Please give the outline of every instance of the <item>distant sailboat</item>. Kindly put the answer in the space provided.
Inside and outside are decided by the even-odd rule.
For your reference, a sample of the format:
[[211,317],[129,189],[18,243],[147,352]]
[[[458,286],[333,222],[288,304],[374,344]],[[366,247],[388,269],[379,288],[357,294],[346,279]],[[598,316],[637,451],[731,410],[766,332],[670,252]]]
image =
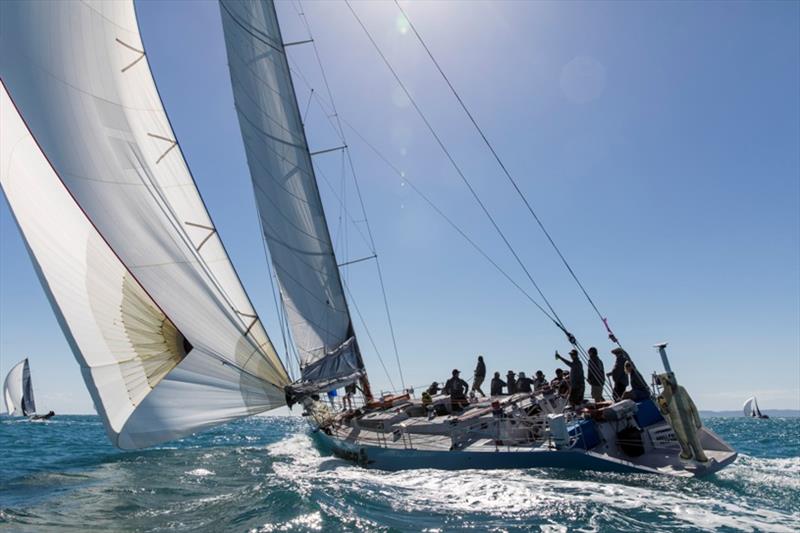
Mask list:
[[36,408],[32,382],[30,373],[29,360],[26,358],[11,369],[6,378],[4,384],[4,396],[7,412],[9,416],[24,416],[36,419],[45,417],[50,418],[46,415],[36,415]]
[[751,397],[747,399],[743,406],[743,412],[746,417],[763,419],[767,419],[770,417],[762,413],[759,408],[755,397]]

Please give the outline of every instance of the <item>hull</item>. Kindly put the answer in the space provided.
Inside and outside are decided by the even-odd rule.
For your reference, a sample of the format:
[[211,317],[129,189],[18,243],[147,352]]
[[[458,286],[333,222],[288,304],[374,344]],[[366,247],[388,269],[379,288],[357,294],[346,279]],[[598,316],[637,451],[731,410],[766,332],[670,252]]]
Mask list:
[[698,465],[682,471],[659,469],[584,450],[560,450],[541,448],[532,448],[507,451],[503,449],[480,451],[458,450],[430,450],[389,448],[348,441],[331,436],[320,430],[313,430],[312,435],[319,448],[323,451],[353,462],[363,467],[391,471],[418,469],[460,470],[465,469],[505,469],[556,468],[583,471],[630,473],[668,474],[688,477],[708,475],[726,466],[735,460],[735,454],[722,461],[714,461],[706,465]]

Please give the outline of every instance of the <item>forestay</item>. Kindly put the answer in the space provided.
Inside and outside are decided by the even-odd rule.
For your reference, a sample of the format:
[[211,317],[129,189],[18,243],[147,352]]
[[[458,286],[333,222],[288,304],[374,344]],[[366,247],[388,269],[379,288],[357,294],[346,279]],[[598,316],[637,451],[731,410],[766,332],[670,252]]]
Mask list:
[[155,87],[139,33],[132,2],[41,2],[0,2],[0,76],[2,80],[0,120],[0,181],[27,245],[36,269],[83,373],[87,385],[112,441],[121,448],[137,448],[180,437],[204,428],[285,404],[283,387],[290,381],[239,280],[194,184]]
[[273,2],[264,0],[244,2],[221,0],[220,4],[234,97],[263,231],[276,272],[293,339],[299,351],[302,377],[291,389],[297,393],[334,388],[363,375],[363,365],[354,333],[316,181]]
[[28,359],[26,358],[11,369],[8,374],[4,382],[4,396],[7,413],[11,416],[26,416],[34,414],[36,409]]

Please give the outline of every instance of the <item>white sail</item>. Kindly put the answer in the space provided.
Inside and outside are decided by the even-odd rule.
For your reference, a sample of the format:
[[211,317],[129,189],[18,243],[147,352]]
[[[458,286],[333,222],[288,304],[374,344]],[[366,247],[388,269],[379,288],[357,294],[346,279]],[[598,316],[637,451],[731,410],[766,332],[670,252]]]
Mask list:
[[25,416],[36,413],[35,402],[30,374],[28,359],[26,358],[13,367],[6,376],[3,389],[6,408],[7,413],[11,416]]
[[754,396],[753,400],[752,415],[754,417],[761,418],[762,414],[759,408],[757,402],[757,400]]
[[0,76],[3,85],[0,118],[0,180],[40,278],[81,368],[88,388],[113,442],[123,448],[144,447],[285,404],[283,388],[288,382],[287,374],[239,281],[194,184],[156,90],[138,30],[132,1],[0,2]]
[[743,406],[743,412],[745,416],[749,417],[754,416],[752,406],[755,399],[754,397],[749,397],[745,402]]
[[361,374],[363,366],[355,338],[302,124],[273,2],[269,0],[243,2],[222,0],[220,4],[234,97],[263,231],[277,275],[293,338],[300,354],[303,381],[312,389],[329,388]]

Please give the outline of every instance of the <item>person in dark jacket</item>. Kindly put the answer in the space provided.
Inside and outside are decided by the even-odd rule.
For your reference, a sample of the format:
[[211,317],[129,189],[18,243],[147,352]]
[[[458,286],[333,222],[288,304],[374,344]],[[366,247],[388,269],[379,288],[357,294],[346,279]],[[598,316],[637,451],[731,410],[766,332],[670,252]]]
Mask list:
[[611,372],[605,374],[614,380],[613,397],[613,401],[619,401],[624,393],[629,383],[628,375],[626,373],[624,369],[624,364],[629,358],[628,354],[623,349],[618,347],[610,351],[616,356],[615,364]]
[[556,352],[556,358],[559,359],[569,366],[570,370],[569,375],[570,392],[569,393],[569,403],[573,406],[580,406],[583,402],[585,389],[583,365],[579,358],[578,350],[574,349],[570,351],[570,360],[565,359]]
[[533,380],[527,377],[524,372],[519,372],[516,387],[517,392],[524,393],[531,393]]
[[440,389],[438,382],[432,382],[432,383],[429,387],[426,392],[431,396],[435,396],[439,393]]
[[468,401],[466,396],[469,389],[468,383],[459,377],[460,372],[457,368],[452,371],[452,376],[446,383],[442,393],[450,395],[451,401],[451,405],[454,410],[459,410],[468,404]]
[[537,369],[533,383],[534,390],[540,389],[549,384],[545,377],[543,371]]
[[492,381],[491,379],[490,390],[491,396],[499,396],[503,395],[503,389],[506,385],[506,383],[500,379],[500,372],[495,372]]
[[474,377],[472,387],[472,392],[478,392],[481,396],[485,396],[485,393],[482,391],[481,386],[485,379],[486,373],[486,367],[482,355],[479,355],[477,365],[474,372]]
[[645,380],[629,359],[624,364],[624,369],[630,378],[631,390],[624,393],[622,397],[624,399],[630,399],[637,402],[642,401],[650,397],[650,390]]
[[509,370],[506,376],[507,388],[509,396],[517,392],[516,383],[516,375],[513,371]]
[[589,357],[587,382],[591,385],[591,396],[595,402],[600,402],[604,401],[603,394],[603,388],[606,376],[605,375],[603,361],[599,358],[597,349],[591,346],[588,350]]

